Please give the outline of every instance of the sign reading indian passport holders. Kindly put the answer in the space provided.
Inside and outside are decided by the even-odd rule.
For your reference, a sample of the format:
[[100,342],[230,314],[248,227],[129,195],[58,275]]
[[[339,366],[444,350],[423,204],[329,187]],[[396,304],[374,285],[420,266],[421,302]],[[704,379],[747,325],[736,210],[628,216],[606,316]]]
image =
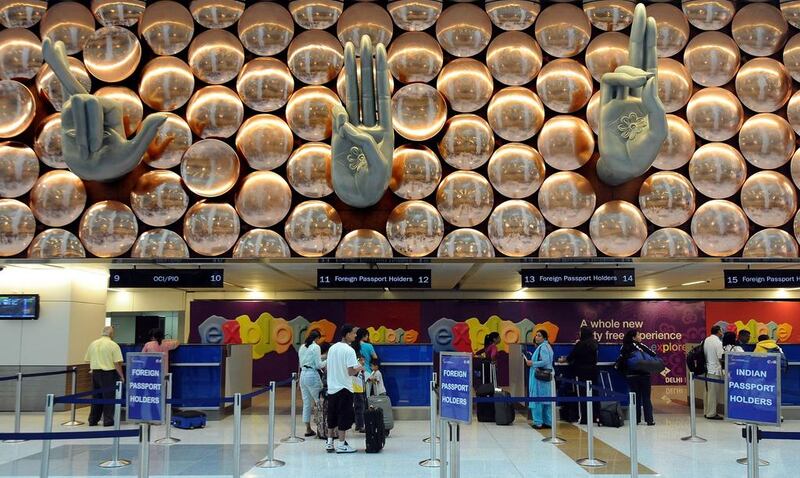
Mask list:
[[164,371],[163,357],[162,353],[127,353],[127,376],[126,380],[127,396],[127,419],[131,421],[154,424],[158,425],[162,423],[165,415]]
[[769,425],[780,426],[780,407],[781,403],[780,382],[780,355],[773,353],[726,352],[724,356],[727,374],[725,378],[726,397],[725,408],[725,417],[727,421],[742,422],[759,425]]
[[471,424],[472,416],[471,382],[472,372],[472,354],[449,352],[440,352],[440,417],[445,420],[467,424]]

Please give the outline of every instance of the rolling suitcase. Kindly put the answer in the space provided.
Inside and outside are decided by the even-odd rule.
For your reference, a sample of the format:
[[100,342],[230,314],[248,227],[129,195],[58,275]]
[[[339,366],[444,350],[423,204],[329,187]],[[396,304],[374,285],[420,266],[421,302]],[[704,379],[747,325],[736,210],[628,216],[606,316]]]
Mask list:
[[377,396],[372,396],[368,397],[367,404],[368,408],[376,408],[381,410],[382,414],[385,432],[385,435],[388,436],[394,424],[392,406],[390,398],[386,395],[379,395]]
[[[512,402],[494,402],[494,416],[495,424],[503,426],[510,425],[514,422],[515,416],[515,411]],[[494,395],[502,397],[510,397],[510,393],[505,391],[496,391]]]
[[365,421],[366,443],[366,453],[379,453],[385,444],[386,432],[384,425],[383,409],[370,406],[364,413]]
[[187,410],[172,413],[171,424],[174,427],[184,429],[189,429],[204,428],[206,425],[206,416],[203,412]]
[[[624,426],[624,415],[619,402],[613,401],[600,401],[599,424],[603,426],[618,428]],[[609,371],[600,371],[599,378],[600,386],[608,390],[613,390],[613,385]]]
[[[477,418],[479,422],[495,422],[495,403],[477,403]],[[484,384],[477,387],[476,392],[477,397],[493,397],[495,392],[494,386],[490,383]]]
[[[573,423],[580,421],[581,418],[579,404],[574,402],[560,404],[559,411],[559,419],[564,422]],[[557,396],[572,397],[576,397],[578,394],[574,384],[567,384],[562,382],[558,390]]]

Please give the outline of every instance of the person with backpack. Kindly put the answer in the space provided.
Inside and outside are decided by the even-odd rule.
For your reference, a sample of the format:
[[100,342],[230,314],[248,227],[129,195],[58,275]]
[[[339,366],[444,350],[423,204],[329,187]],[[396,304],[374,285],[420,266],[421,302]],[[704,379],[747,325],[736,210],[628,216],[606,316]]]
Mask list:
[[782,349],[777,345],[776,340],[770,339],[768,335],[763,334],[758,336],[758,342],[756,345],[754,352],[759,353],[775,353],[780,354],[780,369],[782,374],[785,374],[788,368],[788,362]]
[[635,328],[626,332],[623,339],[623,344],[615,367],[625,376],[630,391],[636,394],[637,411],[637,424],[641,423],[643,411],[645,421],[648,426],[654,426],[653,407],[651,399],[651,372],[631,368],[631,362],[638,357],[657,357],[657,354],[641,342],[640,334]]
[[[714,325],[710,331],[710,335],[704,339],[702,348],[705,357],[706,369],[706,378],[721,381],[723,378],[722,363],[724,352],[722,340],[723,334],[722,328],[718,325]],[[710,420],[721,420],[724,418],[718,414],[717,409],[719,399],[723,394],[722,383],[705,381],[706,393],[704,401],[704,417]]]

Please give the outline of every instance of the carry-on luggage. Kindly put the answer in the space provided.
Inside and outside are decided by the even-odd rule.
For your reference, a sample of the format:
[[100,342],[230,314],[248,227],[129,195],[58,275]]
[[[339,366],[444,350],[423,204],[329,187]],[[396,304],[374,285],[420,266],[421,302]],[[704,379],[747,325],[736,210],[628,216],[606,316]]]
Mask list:
[[[568,402],[560,405],[559,410],[559,419],[564,422],[573,423],[581,421],[579,404],[575,402]],[[575,397],[578,395],[575,385],[571,383],[561,382],[557,392],[557,396],[570,397]]]
[[[494,402],[494,416],[495,424],[503,426],[510,425],[514,422],[515,416],[515,411],[512,402]],[[504,397],[511,397],[510,393],[505,391],[495,391],[495,396]]]
[[374,408],[381,409],[382,411],[385,435],[388,436],[394,424],[392,406],[390,398],[386,395],[378,395],[376,396],[369,396],[367,402],[368,408]]
[[474,373],[473,381],[476,385],[476,387],[482,384],[490,383],[497,388],[496,364],[486,358],[479,357],[474,360],[473,365],[473,375]]
[[366,453],[378,453],[385,446],[386,432],[384,425],[383,409],[370,406],[364,413],[365,421],[366,443]]
[[[479,422],[495,422],[495,403],[477,403],[477,418]],[[493,397],[495,392],[494,386],[490,383],[486,383],[478,386],[476,390],[476,397]]]
[[326,423],[327,411],[327,392],[324,388],[320,393],[319,399],[314,410],[313,419],[315,424],[317,436],[320,439],[327,439],[327,427]]
[[204,428],[206,425],[206,414],[200,411],[186,410],[174,412],[172,415],[171,424],[175,428],[187,429]]
[[[624,415],[619,402],[615,401],[601,401],[600,403],[599,422],[601,426],[613,427],[618,428],[624,426]],[[599,381],[602,388],[613,391],[613,385],[609,371],[601,371],[599,374]]]

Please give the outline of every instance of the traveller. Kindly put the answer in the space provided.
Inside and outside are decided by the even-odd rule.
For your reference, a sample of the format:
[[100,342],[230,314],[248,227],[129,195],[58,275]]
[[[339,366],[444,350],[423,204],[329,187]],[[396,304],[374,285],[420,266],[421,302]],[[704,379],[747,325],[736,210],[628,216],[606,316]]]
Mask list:
[[764,334],[758,336],[758,342],[755,348],[754,352],[759,353],[776,353],[780,355],[780,367],[781,373],[785,374],[788,369],[788,362],[783,351],[779,345],[778,347],[776,340],[770,339],[768,335]]
[[[353,385],[353,401],[354,411],[355,431],[361,433],[365,433],[365,417],[366,405],[365,382],[365,372],[363,371],[352,377]],[[364,358],[357,355],[357,359],[359,364],[364,371]]]
[[[564,361],[571,366],[571,376],[576,377],[580,381],[590,381],[597,383],[599,369],[597,365],[598,359],[598,343],[593,336],[593,329],[589,326],[582,326],[580,329],[580,338]],[[586,424],[587,418],[586,402],[579,403],[581,414],[580,424]],[[593,415],[597,420],[599,417],[599,402],[593,402]],[[585,387],[578,387],[578,396],[586,396]]]
[[[534,397],[550,397],[552,393],[549,376],[553,374],[553,352],[552,348],[548,342],[548,334],[546,330],[541,329],[536,332],[534,339],[537,346],[530,359],[525,358],[526,364],[530,367],[529,376],[529,396]],[[552,425],[552,411],[550,402],[531,402],[529,406],[531,410],[532,418],[532,425],[534,429],[550,428]]]
[[371,363],[371,373],[368,375],[367,380],[371,386],[371,395],[387,395],[381,371],[380,370],[380,359],[374,359]]
[[[367,329],[358,329],[361,334],[357,334],[357,341],[359,336],[361,337],[361,340],[359,341],[360,353],[364,360],[365,370],[371,370],[371,362],[378,358],[374,347],[370,341],[370,336]],[[363,333],[360,332],[363,330]]]
[[654,426],[653,407],[651,397],[651,376],[650,372],[639,370],[631,370],[628,364],[631,357],[640,352],[647,356],[654,357],[658,356],[655,352],[645,345],[641,343],[641,337],[638,330],[632,329],[627,331],[623,338],[623,344],[621,349],[620,356],[617,362],[619,371],[624,374],[630,391],[636,393],[637,411],[636,409],[637,420],[637,424],[641,423],[643,414],[645,422],[649,426]]
[[738,345],[742,347],[749,344],[750,343],[751,335],[750,331],[749,331],[745,329],[741,329],[738,333],[737,339]]
[[[352,453],[357,451],[346,442],[346,433],[353,424],[354,420],[353,395],[353,377],[362,372],[363,368],[359,365],[355,351],[350,345],[355,340],[356,328],[348,323],[341,327],[341,341],[331,346],[328,351],[327,362],[328,411],[327,415],[328,436],[325,450],[330,453]],[[334,435],[338,440],[334,446]]]
[[320,344],[324,339],[319,331],[315,329],[309,332],[303,344],[298,351],[300,369],[300,386],[303,404],[303,421],[306,426],[305,437],[315,436],[316,432],[312,430],[311,425],[312,408],[320,406],[319,399],[320,393],[323,387],[320,375],[320,370],[326,367],[326,363],[322,358]]
[[[725,332],[722,339],[723,351],[726,352],[744,352],[744,349],[739,345],[739,341],[737,340],[737,336],[735,332]],[[724,365],[724,359],[723,362]]]
[[143,353],[160,353],[162,354],[165,373],[169,373],[169,351],[176,349],[179,344],[177,340],[169,339],[165,339],[163,330],[156,328],[150,330],[150,334],[151,340],[145,344],[142,350]]
[[[117,380],[124,382],[124,376],[122,368],[122,355],[120,347],[113,340],[114,330],[112,326],[107,326],[102,329],[101,337],[93,341],[88,347],[84,360],[89,362],[93,389],[95,393],[91,396],[95,399],[115,399],[115,384]],[[88,421],[88,426],[97,426],[102,416],[104,426],[114,426],[114,404],[98,405],[92,404]]]
[[488,359],[492,362],[496,363],[497,359],[498,351],[498,346],[500,342],[500,334],[497,332],[491,332],[485,336],[484,341],[484,348],[478,353],[481,353]]
[[[724,352],[722,342],[723,330],[719,325],[715,325],[710,329],[710,334],[704,341],[703,347],[707,369],[706,378],[713,380],[722,380],[722,361]],[[704,401],[704,417],[711,420],[721,420],[724,418],[717,413],[718,399],[723,395],[721,383],[705,381],[706,395]]]

